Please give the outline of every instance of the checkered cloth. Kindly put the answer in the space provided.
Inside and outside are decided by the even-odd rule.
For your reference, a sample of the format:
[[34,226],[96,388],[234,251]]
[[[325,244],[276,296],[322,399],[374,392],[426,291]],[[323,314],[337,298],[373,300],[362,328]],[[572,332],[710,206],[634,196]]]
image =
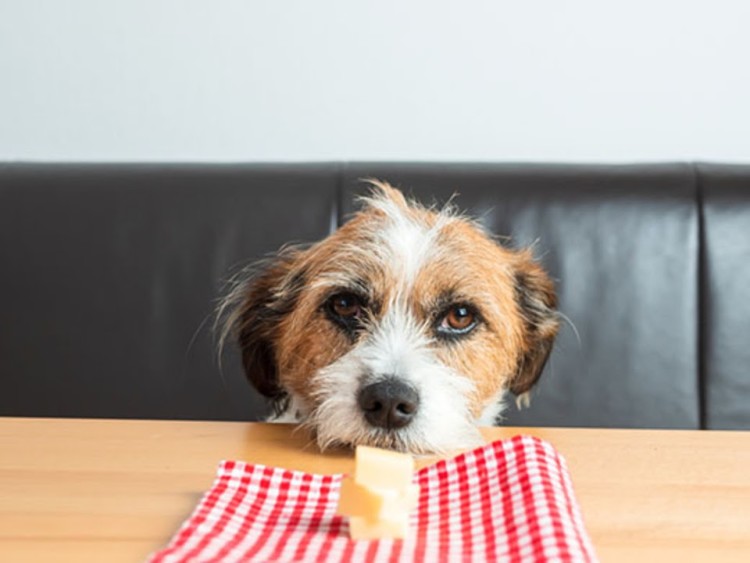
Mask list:
[[512,439],[499,441],[418,471],[414,476],[421,489],[418,509],[412,516],[410,534],[406,540],[353,541],[349,539],[347,519],[335,515],[342,475],[318,475],[232,461],[222,461],[214,484],[165,549],[152,555],[150,562],[201,561],[426,561],[594,561],[596,556],[583,524],[564,459],[546,442],[527,436],[518,436]]

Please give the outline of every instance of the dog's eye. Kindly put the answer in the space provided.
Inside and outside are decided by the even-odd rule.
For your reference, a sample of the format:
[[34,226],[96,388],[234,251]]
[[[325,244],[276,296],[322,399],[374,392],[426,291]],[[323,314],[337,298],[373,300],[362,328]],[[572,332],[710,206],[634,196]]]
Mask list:
[[362,305],[360,300],[356,295],[349,293],[343,293],[332,296],[329,302],[330,310],[337,316],[344,319],[356,318],[360,316],[362,311]]
[[365,311],[365,305],[363,300],[355,294],[348,292],[341,292],[332,296],[325,301],[324,309],[329,319],[343,330],[352,338],[361,327]]
[[477,326],[477,315],[474,309],[467,305],[461,304],[457,304],[451,306],[442,316],[438,325],[438,331],[446,335],[461,335],[466,334],[472,330]]
[[461,331],[465,330],[475,322],[474,313],[467,307],[462,305],[458,305],[450,308],[445,317],[445,322],[447,326],[454,330]]

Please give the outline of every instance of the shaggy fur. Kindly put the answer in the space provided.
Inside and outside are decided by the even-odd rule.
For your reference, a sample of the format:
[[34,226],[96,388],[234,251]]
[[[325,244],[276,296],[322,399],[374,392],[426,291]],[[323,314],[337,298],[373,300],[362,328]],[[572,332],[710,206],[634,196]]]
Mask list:
[[[476,425],[496,422],[507,390],[521,397],[537,382],[559,327],[553,283],[527,251],[514,251],[497,244],[481,227],[449,207],[437,211],[406,200],[402,193],[385,183],[373,181],[372,195],[362,201],[362,209],[333,235],[307,248],[286,248],[254,275],[244,274],[235,280],[218,313],[223,322],[221,345],[230,336],[238,340],[248,380],[276,406],[274,420],[301,422],[312,429],[320,446],[366,444],[418,453],[437,452],[474,445],[481,440]],[[419,408],[411,422],[403,428],[387,429],[368,424],[356,400],[361,388],[386,378],[397,378],[419,392]],[[331,300],[343,294],[356,303],[356,318],[342,321],[331,309]],[[464,333],[457,332],[452,311],[471,315],[472,327]]]

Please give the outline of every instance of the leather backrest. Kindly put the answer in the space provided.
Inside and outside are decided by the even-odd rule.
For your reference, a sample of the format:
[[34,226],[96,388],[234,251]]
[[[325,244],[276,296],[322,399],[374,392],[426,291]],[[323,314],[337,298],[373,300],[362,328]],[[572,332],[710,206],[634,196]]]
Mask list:
[[702,260],[702,338],[705,402],[705,424],[707,428],[722,429],[750,429],[750,166],[700,165],[698,171],[702,194],[703,221],[702,226],[703,245]]
[[218,367],[210,321],[223,280],[245,263],[265,256],[289,241],[312,241],[327,235],[336,216],[336,166],[329,165],[26,165],[0,166],[0,380],[0,415],[220,419],[260,418],[266,411],[265,404],[243,378],[235,353],[228,354],[222,377]]
[[557,282],[561,311],[567,319],[529,409],[508,408],[508,425],[750,428],[749,326],[750,312],[750,167],[709,165],[578,166],[460,164],[187,165],[103,165],[0,164],[0,415],[221,419],[258,419],[268,408],[243,378],[235,349],[227,353],[221,374],[209,324],[223,282],[232,272],[290,242],[318,241],[354,210],[352,199],[364,189],[358,178],[377,177],[399,185],[423,202],[444,201],[457,191],[456,205],[479,217],[493,233],[510,236],[507,245],[534,245],[536,254]]

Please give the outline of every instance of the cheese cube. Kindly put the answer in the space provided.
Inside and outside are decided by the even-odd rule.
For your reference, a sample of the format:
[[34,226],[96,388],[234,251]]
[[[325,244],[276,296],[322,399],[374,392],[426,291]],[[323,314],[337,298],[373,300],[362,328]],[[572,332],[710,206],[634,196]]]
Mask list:
[[359,484],[349,478],[344,478],[341,485],[338,514],[353,517],[361,517],[371,521],[383,519],[393,519],[404,513],[408,514],[415,509],[418,503],[419,489],[418,485],[410,485],[403,491],[370,488]]
[[409,522],[409,513],[417,507],[420,487],[411,484],[414,462],[410,456],[376,448],[358,446],[355,455],[355,476],[342,479],[339,499],[338,514],[349,517],[351,539],[404,538],[407,534]]
[[353,517],[359,517],[378,518],[383,511],[383,507],[385,502],[385,497],[377,492],[357,484],[352,478],[344,478],[341,485],[338,509],[338,514]]
[[355,455],[355,479],[358,484],[365,485],[372,488],[385,489],[405,490],[411,483],[414,470],[414,462],[411,456],[404,454],[372,447],[358,446]]
[[379,519],[392,519],[405,512],[407,515],[417,507],[419,494],[419,487],[416,485],[409,485],[404,492],[388,490],[378,491],[382,496],[382,507],[377,517]]
[[409,518],[408,514],[401,514],[397,518],[389,519],[383,519],[372,521],[366,518],[360,517],[351,517],[349,521],[351,539],[356,540],[366,540],[387,538],[398,539],[404,539],[407,535],[409,527]]

